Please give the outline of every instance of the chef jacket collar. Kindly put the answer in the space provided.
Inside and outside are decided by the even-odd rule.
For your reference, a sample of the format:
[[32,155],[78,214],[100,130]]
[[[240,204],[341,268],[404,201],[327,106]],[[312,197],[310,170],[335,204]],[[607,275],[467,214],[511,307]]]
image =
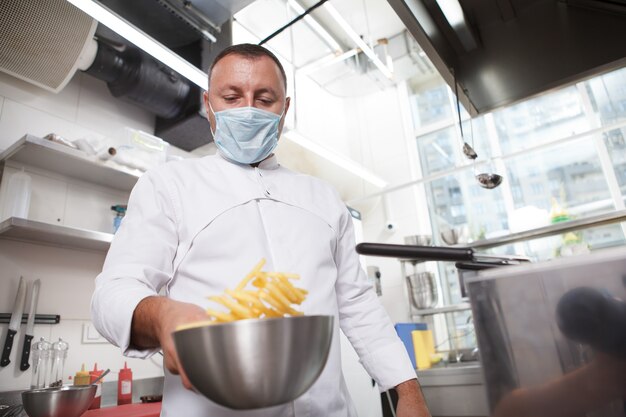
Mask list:
[[[258,168],[261,169],[275,169],[279,167],[279,163],[278,163],[276,155],[273,153],[268,157],[264,160],[259,163]],[[216,155],[226,161],[242,167],[253,168],[248,164],[242,164],[231,160],[223,155],[218,151]]]

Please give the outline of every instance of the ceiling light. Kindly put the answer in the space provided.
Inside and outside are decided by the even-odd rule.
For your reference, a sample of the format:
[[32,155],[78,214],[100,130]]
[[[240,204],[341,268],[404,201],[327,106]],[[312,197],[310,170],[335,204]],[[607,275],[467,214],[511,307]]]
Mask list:
[[464,16],[463,10],[458,0],[436,0],[437,3],[447,21],[459,38],[465,49],[468,51],[475,49],[477,46],[476,40],[470,30]]
[[[303,18],[309,26],[312,29],[322,38],[335,53],[341,53],[343,49],[331,34],[313,18],[309,14]],[[306,11],[296,0],[286,0],[290,7],[292,7],[295,12],[301,15]]]
[[446,19],[452,28],[456,28],[460,26],[465,24],[465,21],[462,8],[457,0],[436,0]]
[[118,34],[156,59],[203,89],[208,88],[208,78],[206,73],[192,65],[163,45],[141,31],[127,21],[103,6],[96,2],[91,0],[66,0],[70,3]]
[[332,17],[353,41],[368,57],[381,72],[389,79],[393,79],[393,74],[378,57],[372,48],[368,46],[334,7],[328,2],[323,5]]
[[311,63],[301,67],[296,70],[299,75],[307,75],[311,73],[326,67],[330,66],[348,59],[358,54],[359,50],[356,48],[338,55],[331,54],[322,58]]
[[293,129],[286,132],[281,136],[291,141],[348,171],[377,187],[384,188],[389,184],[387,182],[364,167],[350,159],[340,155],[321,145],[303,136]]

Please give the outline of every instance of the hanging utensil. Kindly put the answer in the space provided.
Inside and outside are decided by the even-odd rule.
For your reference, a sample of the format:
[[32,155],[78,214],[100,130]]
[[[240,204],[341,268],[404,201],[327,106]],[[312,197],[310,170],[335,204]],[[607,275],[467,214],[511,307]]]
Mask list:
[[[473,147],[466,142],[464,137],[460,109],[460,101],[458,91],[458,86],[456,78],[456,72],[452,71],[454,76],[455,92],[456,97],[457,113],[462,143],[463,141],[463,152],[466,157],[473,160],[474,175],[480,186],[486,189],[493,189],[497,187],[502,183],[503,179],[501,175],[494,173],[476,173],[476,160],[478,156]],[[472,146],[474,141],[473,127],[471,117],[470,120],[470,124],[472,140]]]
[[501,175],[493,173],[480,173],[475,176],[480,186],[487,189],[493,189],[500,185],[503,179]]
[[[478,156],[474,149],[470,144],[466,142],[464,136],[460,110],[460,103],[458,91],[458,86],[456,77],[456,73],[457,72],[453,71],[454,79],[455,93],[456,99],[457,113],[460,131],[461,136],[461,140],[463,143],[462,150],[464,155],[469,159],[475,160]],[[473,141],[473,134],[472,139]]]
[[38,278],[33,284],[31,290],[31,298],[28,317],[26,326],[22,352],[20,366],[20,370],[25,371],[30,367],[29,359],[31,348],[31,344],[34,333],[34,324],[38,299],[40,285],[40,281]]
[[21,323],[23,310],[26,296],[26,284],[22,276],[20,278],[18,289],[14,306],[9,325],[0,360],[0,366],[5,367],[10,364],[10,354],[12,349],[14,337],[16,335]]

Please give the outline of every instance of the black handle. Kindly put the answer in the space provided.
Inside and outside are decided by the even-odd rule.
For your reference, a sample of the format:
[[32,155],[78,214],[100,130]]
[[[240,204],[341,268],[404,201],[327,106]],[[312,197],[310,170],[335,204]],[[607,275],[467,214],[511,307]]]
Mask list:
[[472,261],[474,257],[473,249],[469,248],[456,248],[429,246],[401,245],[393,244],[368,243],[361,243],[355,246],[357,253],[364,255],[388,257],[432,261]]
[[13,339],[17,332],[16,330],[9,329],[6,337],[2,354],[0,361],[0,366],[5,367],[10,364],[10,359],[9,359],[13,344]]
[[626,307],[626,303],[612,297],[608,292],[589,287],[579,287],[571,290],[562,296],[557,305],[557,322],[560,329],[566,337],[575,341],[588,344],[595,349],[622,358],[626,358]]
[[21,358],[20,369],[21,371],[25,371],[30,368],[29,359],[31,344],[33,337],[32,335],[25,335],[24,341]]

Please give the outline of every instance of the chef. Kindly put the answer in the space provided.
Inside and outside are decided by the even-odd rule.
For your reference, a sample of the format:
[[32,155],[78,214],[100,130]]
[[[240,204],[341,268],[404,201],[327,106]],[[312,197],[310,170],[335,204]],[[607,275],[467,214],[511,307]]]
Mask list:
[[[359,264],[350,214],[335,190],[321,180],[292,172],[281,166],[274,153],[291,100],[286,95],[286,75],[277,58],[265,48],[249,44],[229,46],[217,56],[209,72],[209,89],[204,95],[205,107],[218,151],[217,155],[169,163],[142,175],[131,194],[127,214],[109,250],[92,299],[92,316],[98,331],[128,356],[145,358],[163,350],[165,369],[162,417],[224,417],[249,416],[260,417],[305,416],[309,417],[356,416],[341,372],[339,334],[340,327],[353,345],[366,369],[384,391],[395,387],[399,396],[397,416],[430,416],[405,349]],[[306,315],[322,314],[335,316],[333,342],[325,369],[309,391],[292,403],[258,410],[234,411],[218,405],[193,391],[179,364],[171,334],[179,324],[206,319],[207,296],[221,293],[237,284],[262,257],[268,260],[264,270],[298,273],[302,278],[297,284],[310,292],[301,307]]]

